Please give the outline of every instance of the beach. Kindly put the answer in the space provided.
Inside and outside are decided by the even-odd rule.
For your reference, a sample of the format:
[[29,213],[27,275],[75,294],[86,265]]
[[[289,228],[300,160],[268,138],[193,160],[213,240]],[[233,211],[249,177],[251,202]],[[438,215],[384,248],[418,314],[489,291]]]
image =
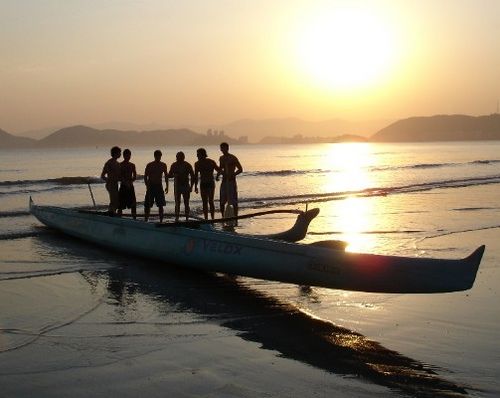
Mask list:
[[[320,215],[312,222],[305,243],[338,238],[349,243],[347,251],[438,258],[464,258],[483,243],[487,247],[472,290],[443,294],[375,294],[301,286],[219,274],[201,273],[114,252],[63,235],[41,225],[26,211],[30,195],[36,203],[73,207],[91,206],[89,188],[100,205],[106,205],[106,191],[97,177],[110,149],[60,150],[5,152],[0,157],[0,253],[0,397],[126,396],[225,397],[378,397],[494,397],[500,395],[500,349],[496,341],[500,328],[500,317],[496,306],[500,289],[500,203],[500,143],[387,144],[322,144],[306,146],[232,146],[245,169],[239,180],[241,213],[278,208],[320,208]],[[279,214],[239,222],[237,232],[271,233],[288,228],[293,222],[294,216]],[[131,150],[140,175],[151,157],[153,148]],[[183,149],[191,162],[196,148],[167,148],[163,159],[170,165],[176,151]],[[143,201],[144,184],[136,181],[137,200]],[[200,212],[199,195],[193,195],[192,208]],[[218,158],[217,148],[208,148],[209,156]],[[167,199],[167,212],[173,209],[171,197]]]

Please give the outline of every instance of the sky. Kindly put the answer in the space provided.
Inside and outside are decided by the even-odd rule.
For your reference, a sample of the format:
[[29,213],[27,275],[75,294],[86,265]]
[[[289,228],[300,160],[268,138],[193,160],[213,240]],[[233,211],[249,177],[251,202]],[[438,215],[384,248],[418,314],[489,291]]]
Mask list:
[[171,126],[220,125],[242,119],[299,118],[310,122],[337,118],[354,121],[401,118],[439,114],[463,114],[478,115],[495,113],[500,94],[500,0],[315,1],[307,0],[190,0],[182,1],[160,0],[0,0],[0,128],[13,134],[45,127],[103,123],[113,121]]

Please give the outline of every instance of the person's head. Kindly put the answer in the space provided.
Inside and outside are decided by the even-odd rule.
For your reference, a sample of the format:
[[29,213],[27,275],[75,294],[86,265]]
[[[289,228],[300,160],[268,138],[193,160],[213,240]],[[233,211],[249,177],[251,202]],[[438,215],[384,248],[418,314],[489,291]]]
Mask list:
[[117,146],[113,146],[110,151],[111,155],[112,158],[117,159],[121,156],[121,148]]
[[220,144],[220,149],[223,154],[227,154],[229,150],[229,144],[225,142],[224,142]]
[[123,156],[126,161],[129,161],[131,157],[131,153],[130,149],[125,149],[123,152]]
[[155,150],[154,153],[154,157],[156,161],[157,161],[161,160],[162,154],[163,153],[159,150]]
[[197,155],[198,159],[203,159],[207,157],[207,153],[205,149],[203,148],[199,148],[197,151]]
[[177,161],[184,161],[185,159],[185,154],[181,151],[179,152],[177,152],[176,157]]

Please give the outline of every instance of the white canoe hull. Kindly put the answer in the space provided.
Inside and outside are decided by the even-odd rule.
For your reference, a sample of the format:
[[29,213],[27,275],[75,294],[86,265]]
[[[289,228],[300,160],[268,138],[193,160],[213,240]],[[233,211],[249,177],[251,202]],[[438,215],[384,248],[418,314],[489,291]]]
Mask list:
[[455,260],[405,257],[350,253],[340,250],[295,243],[290,243],[215,230],[209,227],[191,228],[180,226],[157,228],[155,224],[121,218],[84,213],[74,210],[48,206],[38,206],[30,203],[30,211],[41,223],[70,235],[117,251],[177,265],[210,272],[218,272],[297,284],[358,291],[393,293],[433,293],[466,290],[472,288],[485,246],[480,247],[467,258]]

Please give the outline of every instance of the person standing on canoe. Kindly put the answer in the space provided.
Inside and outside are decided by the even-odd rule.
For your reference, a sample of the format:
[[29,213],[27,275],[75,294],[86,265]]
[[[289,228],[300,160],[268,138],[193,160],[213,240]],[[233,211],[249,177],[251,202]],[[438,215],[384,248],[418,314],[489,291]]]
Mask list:
[[220,175],[222,175],[222,182],[220,188],[220,209],[223,217],[228,217],[225,213],[225,206],[232,206],[234,212],[234,216],[238,216],[238,199],[236,177],[238,175],[243,171],[243,169],[237,157],[229,152],[229,147],[228,143],[224,142],[220,144],[220,149],[223,154],[219,160],[219,170],[216,179],[218,181]]
[[176,155],[176,161],[171,166],[168,175],[169,178],[174,178],[174,187],[175,209],[175,221],[178,222],[180,211],[180,201],[182,196],[184,203],[184,207],[186,222],[189,218],[190,209],[189,205],[190,195],[195,180],[195,176],[192,165],[185,160],[185,154],[179,151]]
[[[162,222],[164,213],[163,208],[166,204],[165,197],[165,193],[168,193],[168,172],[167,165],[163,162],[161,162],[162,152],[159,150],[154,150],[154,156],[155,160],[147,164],[144,174],[144,179],[146,186],[146,193],[144,202],[145,214],[145,221],[148,221],[150,210],[154,203],[158,206],[159,212],[160,223]],[[165,191],[163,190],[162,179],[163,174],[165,179],[166,185]]]
[[208,207],[210,207],[211,218],[214,219],[215,210],[214,201],[215,186],[214,171],[218,171],[220,170],[215,161],[207,157],[207,151],[203,148],[199,148],[197,151],[197,156],[198,160],[195,164],[194,172],[195,174],[194,186],[195,184],[195,192],[198,193],[198,176],[199,174],[200,187],[200,191],[203,207],[204,218],[208,220]]
[[118,185],[120,178],[120,164],[118,161],[121,155],[121,149],[117,146],[115,146],[110,149],[111,157],[104,165],[101,175],[101,179],[105,181],[105,185],[109,195],[110,201],[108,207],[108,211],[110,215],[115,215],[116,211],[120,207],[119,198],[119,194]]
[[121,216],[123,210],[130,207],[133,218],[136,219],[136,198],[135,191],[133,183],[136,179],[137,176],[135,164],[131,162],[130,163],[131,153],[130,149],[125,149],[123,152],[123,156],[124,160],[120,164],[121,177],[121,181],[119,191],[119,197],[120,205],[117,213]]

